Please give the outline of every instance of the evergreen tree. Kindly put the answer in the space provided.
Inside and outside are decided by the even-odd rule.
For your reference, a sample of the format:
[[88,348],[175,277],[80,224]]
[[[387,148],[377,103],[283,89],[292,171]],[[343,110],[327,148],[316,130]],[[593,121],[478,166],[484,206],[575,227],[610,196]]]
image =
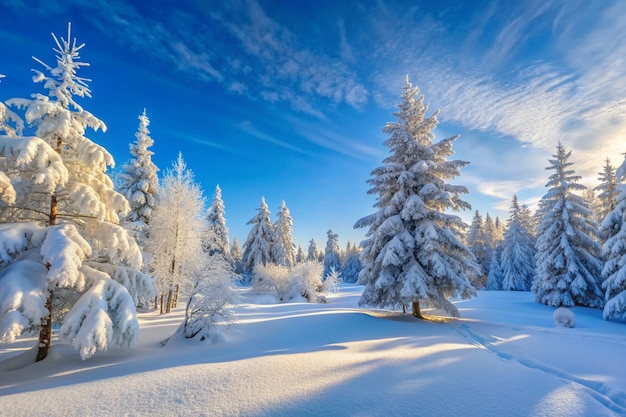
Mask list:
[[298,248],[296,256],[296,263],[299,264],[300,264],[306,261],[307,260],[307,256],[304,252],[301,246],[302,245],[298,245]]
[[[599,201],[599,210],[597,210],[598,222],[601,224],[604,220],[617,206],[617,200],[620,193],[617,187],[616,170],[611,164],[609,159],[607,158],[602,172],[599,173],[598,179],[601,183],[593,189],[598,192],[597,197]],[[602,230],[600,234],[604,241],[613,235],[607,231],[609,234],[605,236]]]
[[222,195],[221,188],[217,184],[212,203],[208,209],[206,219],[208,231],[204,244],[206,252],[211,256],[217,254],[221,254],[228,262],[231,256],[229,243],[228,228],[226,225],[224,203],[222,199]]
[[500,263],[500,253],[498,250],[494,250],[492,254],[492,258],[490,262],[490,268],[485,287],[486,290],[501,290],[503,281],[503,272]]
[[626,319],[626,246],[623,242],[626,242],[626,187],[624,183],[626,176],[626,158],[616,173],[616,180],[618,196],[615,208],[607,215],[602,224],[600,234],[607,239],[602,248],[602,255],[605,262],[602,274],[604,281],[601,285],[605,291],[605,303],[603,315],[605,319]]
[[147,230],[156,203],[155,196],[158,189],[158,179],[157,175],[158,169],[151,159],[154,152],[147,150],[155,143],[150,136],[148,128],[149,120],[144,109],[143,114],[139,116],[139,128],[135,135],[136,141],[130,145],[131,160],[124,165],[119,175],[120,183],[119,192],[125,196],[130,204],[130,210],[124,220],[124,225],[131,233],[141,247],[145,246],[147,239]]
[[516,196],[514,196],[512,200],[508,225],[502,245],[502,250],[499,261],[500,273],[502,277],[501,282],[501,289],[509,291],[528,291],[531,287],[533,279],[536,273],[535,266],[535,243],[530,230],[532,226],[527,222],[531,219],[524,214]]
[[465,187],[448,184],[444,181],[458,176],[461,168],[469,163],[462,161],[447,161],[446,157],[453,154],[452,143],[458,136],[433,143],[433,131],[437,125],[437,111],[431,117],[424,117],[427,110],[422,97],[417,98],[419,90],[410,84],[407,78],[397,116],[397,123],[388,123],[382,131],[390,136],[385,143],[392,153],[373,172],[368,182],[372,187],[368,193],[377,195],[377,212],[358,221],[354,227],[369,227],[361,256],[363,267],[358,280],[366,286],[358,304],[385,308],[404,309],[412,305],[414,315],[421,317],[420,302],[438,306],[457,317],[459,311],[448,299],[452,297],[469,298],[476,293],[468,277],[480,273],[471,251],[457,238],[465,225],[460,218],[447,212],[453,210],[470,209],[470,205],[459,196],[468,192]]
[[272,261],[277,264],[290,268],[296,264],[296,249],[292,233],[292,220],[289,209],[287,207],[283,200],[277,214],[277,219],[274,225],[274,240],[271,249]]
[[500,220],[499,217],[496,217],[495,222],[495,239],[493,239],[497,242],[496,246],[500,244],[504,239],[505,227]]
[[270,212],[263,196],[258,211],[260,212],[246,223],[252,225],[247,240],[243,245],[244,249],[242,259],[243,269],[245,273],[250,274],[254,273],[254,268],[258,265],[266,265],[271,262],[271,248],[273,240],[273,228],[270,219]]
[[[4,103],[0,102],[0,132],[5,132],[6,135],[13,137],[21,135],[24,125],[22,119],[15,113],[6,107]],[[0,80],[5,77],[3,74],[0,74]]]
[[340,259],[340,250],[338,242],[338,235],[333,233],[330,229],[327,232],[327,236],[328,238],[324,255],[324,259],[323,263],[324,267],[324,278],[330,275],[332,270],[339,271],[341,266]]
[[10,342],[24,332],[40,331],[36,361],[45,359],[49,351],[53,320],[62,319],[62,324],[57,333],[58,338],[79,350],[82,358],[88,358],[98,350],[105,350],[111,346],[129,347],[134,345],[139,334],[134,303],[145,297],[154,297],[154,288],[150,278],[138,271],[142,265],[142,257],[138,245],[119,224],[119,216],[130,210],[127,200],[113,189],[113,182],[105,171],[115,163],[108,151],[84,136],[86,127],[105,130],[105,124],[75,102],[74,97],[91,97],[87,79],[77,76],[77,71],[87,64],[80,61],[79,52],[82,47],[73,40],[68,26],[68,40],[54,36],[57,63],[54,69],[40,61],[49,75],[35,70],[34,82],[43,82],[48,95],[34,94],[32,99],[12,99],[6,103],[25,109],[26,121],[36,128],[36,137],[0,136],[0,169],[12,185],[14,196],[10,204],[1,206],[0,244],[0,306],[4,306],[0,311],[0,342]]
[[580,178],[571,167],[574,163],[568,162],[572,152],[567,152],[561,142],[557,146],[557,152],[546,169],[554,171],[546,185],[548,191],[541,200],[540,208],[543,220],[539,226],[536,244],[536,261],[537,275],[533,283],[532,288],[538,302],[551,306],[570,306],[579,305],[593,307],[603,307],[603,296],[600,286],[600,277],[602,264],[599,258],[599,245],[596,238],[597,232],[595,224],[591,221],[587,201],[581,196],[574,194],[575,191],[584,191],[585,187],[577,182]]
[[233,242],[231,249],[231,257],[233,269],[237,274],[241,274],[243,272],[242,263],[242,254],[238,240],[235,236]]
[[205,255],[203,251],[203,241],[205,230],[203,215],[205,201],[201,188],[194,180],[193,172],[187,168],[181,153],[179,153],[177,160],[173,162],[172,167],[166,171],[157,195],[157,208],[154,213],[150,225],[150,239],[146,248],[152,259],[152,266],[157,283],[157,287],[161,294],[166,294],[178,285],[180,291],[186,293],[193,288],[199,265],[202,265]]
[[360,260],[360,252],[359,248],[355,245],[346,249],[346,254],[344,259],[342,268],[341,275],[343,282],[350,283],[354,283],[358,281],[358,276],[362,268]]
[[307,253],[307,261],[318,261],[319,257],[319,252],[317,246],[317,245],[314,239],[310,239],[309,245]]
[[[474,287],[477,288],[484,286],[484,280],[486,279],[486,274],[488,273],[486,265],[490,258],[491,252],[487,242],[487,235],[483,219],[478,210],[476,210],[468,231],[466,238],[466,243],[468,247],[472,252],[481,268],[481,273],[477,280],[473,282]],[[481,280],[483,284],[478,284]]]

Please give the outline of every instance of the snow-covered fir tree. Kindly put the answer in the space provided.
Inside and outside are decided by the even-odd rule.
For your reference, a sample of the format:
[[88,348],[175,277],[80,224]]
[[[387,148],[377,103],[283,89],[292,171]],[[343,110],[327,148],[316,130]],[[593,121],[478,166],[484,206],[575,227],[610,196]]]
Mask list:
[[314,239],[309,240],[309,245],[307,253],[307,261],[317,261],[319,258],[319,251],[316,243]]
[[324,258],[323,262],[324,268],[324,278],[331,274],[331,270],[339,271],[341,266],[340,255],[341,257],[338,241],[338,234],[333,233],[330,229],[327,232],[327,241],[326,248],[324,254]]
[[307,260],[307,256],[301,246],[302,245],[298,245],[298,248],[296,256],[296,263],[299,264],[304,262]]
[[360,252],[359,248],[355,245],[346,247],[346,252],[342,264],[341,277],[343,282],[350,283],[354,283],[358,281],[358,276],[360,272],[361,268],[360,256]]
[[233,269],[237,274],[241,274],[243,272],[242,265],[242,254],[240,246],[237,237],[233,237],[233,243],[231,247],[231,258]]
[[468,191],[465,187],[449,184],[445,181],[460,175],[460,169],[469,162],[445,159],[453,154],[452,144],[456,136],[433,143],[433,131],[438,124],[436,111],[431,117],[426,117],[427,108],[418,89],[412,86],[407,77],[395,123],[387,123],[382,132],[390,135],[385,144],[392,154],[383,160],[383,165],[372,171],[369,193],[377,195],[376,212],[358,221],[354,227],[368,227],[361,257],[363,267],[358,281],[366,286],[358,304],[404,310],[411,305],[415,316],[421,317],[420,304],[434,305],[454,316],[459,316],[457,308],[448,300],[452,297],[468,298],[476,294],[469,279],[480,272],[471,252],[458,237],[466,226],[459,217],[447,211],[469,209],[470,205],[460,197]]
[[[72,40],[69,25],[67,39],[53,37],[56,44],[56,67],[49,66],[39,60],[46,72],[35,71],[34,82],[42,82],[48,94],[33,94],[31,99],[11,99],[6,103],[25,110],[25,120],[34,128],[36,137],[0,136],[0,171],[6,173],[14,187],[15,197],[10,204],[1,206],[0,250],[0,342],[10,342],[23,333],[39,332],[36,360],[43,360],[47,355],[52,337],[52,321],[63,319],[57,334],[60,340],[76,348],[83,359],[112,346],[129,347],[134,345],[139,334],[134,302],[155,296],[152,279],[139,271],[142,265],[141,252],[135,241],[119,224],[120,217],[130,209],[127,200],[113,189],[113,183],[106,171],[115,164],[108,151],[84,136],[87,127],[105,130],[105,124],[75,102],[75,97],[91,97],[87,79],[78,76],[77,71],[88,64],[80,61],[79,51],[84,47]],[[13,135],[19,133],[15,129],[6,133]]]
[[195,182],[193,172],[188,169],[180,152],[171,168],[167,169],[157,194],[157,207],[153,214],[149,228],[150,238],[146,248],[152,259],[152,267],[160,293],[166,295],[178,285],[180,292],[187,293],[192,289],[195,283],[194,278],[198,267],[206,256],[203,251],[203,241],[205,230],[205,224],[203,216],[205,201],[201,187]]
[[273,233],[273,229],[270,218],[270,212],[263,196],[260,205],[258,209],[259,213],[246,223],[252,226],[246,241],[243,246],[244,249],[242,259],[243,269],[246,274],[252,274],[256,265],[266,265],[271,262],[271,248],[274,238]]
[[537,230],[536,251],[536,266],[537,274],[532,286],[538,302],[551,306],[572,306],[577,305],[593,307],[602,307],[604,298],[600,287],[601,283],[600,279],[602,264],[599,258],[600,249],[597,239],[597,230],[595,224],[590,218],[587,200],[574,192],[582,192],[586,187],[578,183],[580,178],[571,167],[573,163],[568,161],[571,155],[560,142],[547,170],[553,171],[546,186],[548,190],[541,200],[540,208],[542,220]]
[[502,278],[500,288],[509,291],[526,291],[530,290],[533,279],[536,273],[535,266],[535,242],[531,232],[532,225],[528,223],[530,219],[522,213],[522,208],[519,203],[516,194],[512,200],[508,222],[508,226],[502,244],[502,249],[499,261],[500,274]]
[[603,315],[605,319],[626,319],[626,243],[626,198],[626,187],[624,183],[626,179],[626,158],[620,167],[616,172],[617,195],[617,203],[614,209],[607,215],[602,224],[600,234],[606,238],[602,248],[602,256],[605,262],[602,274],[603,280],[602,287],[605,292],[605,303]]
[[[604,220],[617,206],[617,200],[620,193],[617,187],[616,169],[611,164],[609,159],[607,158],[603,167],[603,171],[599,173],[598,181],[601,183],[593,189],[598,193],[597,197],[599,201],[599,209],[597,212],[598,223],[602,224]],[[606,237],[602,229],[600,235],[603,240],[604,241],[613,235],[608,229]]]
[[491,258],[491,248],[489,244],[484,222],[482,217],[478,210],[476,210],[473,218],[466,235],[466,244],[475,256],[476,262],[481,266],[481,275],[473,282],[474,288],[482,288],[486,280],[486,276],[488,272],[487,265]]
[[498,250],[494,250],[492,254],[492,258],[490,262],[490,268],[485,287],[486,290],[501,290],[503,281],[503,274],[502,269],[500,263],[500,253]]
[[293,221],[290,212],[283,200],[277,214],[277,220],[273,226],[274,230],[274,238],[271,250],[271,258],[274,263],[290,268],[296,264],[296,249],[292,233]]
[[148,128],[149,120],[145,110],[139,117],[139,128],[135,135],[136,139],[130,146],[131,160],[123,165],[119,178],[119,192],[126,197],[130,205],[130,211],[125,217],[123,223],[143,249],[147,240],[147,230],[156,202],[155,198],[158,188],[157,166],[152,161],[153,152],[148,149],[155,143],[150,136]]
[[[20,135],[21,135],[24,125],[23,120],[15,113],[6,107],[4,103],[0,102],[0,132],[4,132],[5,135],[14,137]],[[3,74],[0,74],[0,80],[5,77]]]
[[[497,247],[504,239],[505,227],[504,225],[499,218],[500,217],[496,217],[495,222],[495,237],[494,241],[497,242]],[[534,232],[534,227],[533,230]]]
[[204,244],[206,252],[210,255],[221,254],[226,260],[230,260],[231,255],[229,238],[228,233],[228,228],[226,224],[224,203],[222,199],[222,191],[218,184],[215,189],[213,200],[207,212],[206,220],[207,224],[207,233]]

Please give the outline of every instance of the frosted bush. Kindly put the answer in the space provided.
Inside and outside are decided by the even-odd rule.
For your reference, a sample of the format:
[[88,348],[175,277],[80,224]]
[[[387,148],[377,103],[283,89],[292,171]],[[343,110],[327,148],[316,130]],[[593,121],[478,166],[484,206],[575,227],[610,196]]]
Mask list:
[[574,312],[567,308],[561,307],[554,310],[553,317],[556,327],[561,327],[574,328],[576,324],[576,318]]
[[291,271],[290,276],[292,289],[291,294],[292,298],[300,296],[304,297],[309,302],[325,302],[325,298],[320,293],[323,289],[323,280],[322,282],[323,267],[321,263],[313,261],[308,261],[294,267]]
[[283,266],[274,264],[262,265],[264,264],[257,264],[254,269],[251,282],[252,288],[258,293],[275,293],[281,302],[286,301],[289,299],[288,295],[291,289],[291,281],[289,273],[289,269]]

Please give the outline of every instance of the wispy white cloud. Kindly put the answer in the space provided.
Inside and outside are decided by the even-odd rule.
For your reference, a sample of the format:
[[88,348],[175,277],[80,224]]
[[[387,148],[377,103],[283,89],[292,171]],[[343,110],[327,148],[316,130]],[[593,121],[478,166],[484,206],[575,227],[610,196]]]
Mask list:
[[272,144],[298,153],[307,154],[307,152],[291,144],[281,140],[277,139],[272,135],[266,133],[254,126],[252,122],[247,120],[233,126],[242,132],[248,135]]

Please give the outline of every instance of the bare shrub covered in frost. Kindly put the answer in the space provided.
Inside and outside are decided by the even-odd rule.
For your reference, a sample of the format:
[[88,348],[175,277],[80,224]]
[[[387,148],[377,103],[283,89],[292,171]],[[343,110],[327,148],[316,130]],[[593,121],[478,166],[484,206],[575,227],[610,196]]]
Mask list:
[[324,290],[322,277],[323,275],[323,267],[321,263],[314,261],[308,261],[297,265],[290,269],[283,266],[273,264],[263,265],[256,265],[251,286],[259,293],[274,293],[280,302],[285,302],[303,297],[309,302],[324,302],[326,301],[322,293]]
[[556,327],[561,327],[574,328],[576,324],[576,318],[574,312],[567,308],[561,307],[554,310],[553,317]]
[[214,343],[222,340],[225,332],[234,321],[235,316],[231,307],[238,302],[237,294],[233,288],[233,283],[238,277],[233,271],[231,266],[221,253],[209,257],[205,265],[196,269],[195,274],[195,285],[187,303],[184,320],[177,332],[182,334],[186,339],[195,339],[201,341],[207,340]]
[[335,294],[339,292],[339,286],[343,281],[341,274],[332,268],[329,275],[326,278],[323,283],[322,291],[325,293],[330,293]]
[[290,274],[291,286],[291,298],[295,298],[299,296],[303,297],[309,302],[326,302],[325,297],[321,294],[323,287],[322,275],[324,270],[321,263],[313,261],[308,261],[298,265],[292,269]]

